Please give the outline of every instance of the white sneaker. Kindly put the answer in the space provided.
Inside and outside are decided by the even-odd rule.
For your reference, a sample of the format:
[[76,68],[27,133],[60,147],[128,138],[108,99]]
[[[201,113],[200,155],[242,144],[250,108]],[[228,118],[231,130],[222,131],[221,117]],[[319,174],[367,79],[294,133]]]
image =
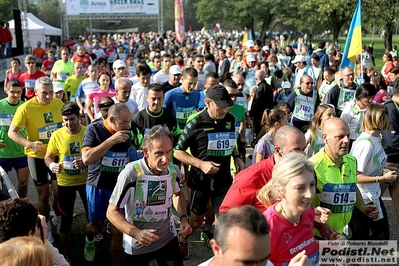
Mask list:
[[52,221],[53,225],[56,226],[58,235],[60,231],[61,220],[61,216],[55,215],[54,216],[51,221]]
[[52,234],[52,230],[50,222],[47,222],[47,240],[52,244],[54,243],[54,239]]
[[99,242],[104,239],[104,237],[102,233],[99,233],[94,236],[94,240],[95,242]]

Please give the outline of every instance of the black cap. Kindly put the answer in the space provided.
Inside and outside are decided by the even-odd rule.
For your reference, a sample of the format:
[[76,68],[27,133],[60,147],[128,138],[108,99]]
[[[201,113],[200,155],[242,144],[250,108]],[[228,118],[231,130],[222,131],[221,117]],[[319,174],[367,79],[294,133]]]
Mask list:
[[208,89],[206,94],[207,98],[208,98],[214,101],[218,107],[224,108],[226,107],[233,106],[234,102],[232,101],[226,88],[221,85],[217,84],[214,84]]

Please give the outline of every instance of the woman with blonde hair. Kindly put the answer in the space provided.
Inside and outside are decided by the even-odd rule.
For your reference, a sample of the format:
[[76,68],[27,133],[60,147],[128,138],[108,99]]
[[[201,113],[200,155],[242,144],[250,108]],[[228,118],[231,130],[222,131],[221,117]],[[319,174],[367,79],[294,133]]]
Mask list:
[[381,188],[380,183],[389,183],[396,182],[397,178],[397,171],[383,171],[385,164],[387,160],[387,156],[381,144],[381,139],[380,135],[383,130],[390,131],[390,121],[387,108],[383,104],[376,103],[369,105],[365,113],[361,126],[362,132],[354,143],[350,152],[357,160],[357,171],[358,187],[365,204],[376,205],[379,210],[379,214],[378,218],[374,220],[364,215],[359,209],[355,208],[352,214],[352,218],[349,224],[352,231],[352,240],[389,240],[389,227],[387,215],[381,196]]
[[5,266],[54,266],[52,258],[50,253],[43,241],[36,237],[25,236],[23,237],[16,237],[9,240],[0,244],[0,265]]
[[[273,169],[272,178],[258,193],[258,199],[268,208],[263,214],[269,223],[270,229],[271,256],[268,259],[275,265],[279,265],[288,264],[293,257],[304,250],[314,266],[318,264],[318,248],[313,231],[313,225],[314,221],[323,223],[327,222],[330,210],[324,208],[318,207],[314,209],[311,204],[316,192],[316,183],[313,165],[303,154],[293,152],[282,157],[276,164]],[[304,242],[310,243],[309,244],[297,249]],[[283,239],[288,241],[281,241]]]
[[317,107],[315,114],[312,119],[310,127],[306,133],[305,137],[307,141],[307,146],[305,152],[308,158],[309,158],[318,152],[322,148],[323,148],[325,144],[322,138],[323,131],[323,127],[326,121],[331,118],[335,116],[335,106],[328,104],[322,104]]

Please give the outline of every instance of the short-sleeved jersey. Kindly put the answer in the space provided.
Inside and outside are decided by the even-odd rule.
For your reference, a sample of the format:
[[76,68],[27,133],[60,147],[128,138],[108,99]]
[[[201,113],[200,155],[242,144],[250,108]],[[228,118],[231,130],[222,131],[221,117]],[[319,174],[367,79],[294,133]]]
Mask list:
[[85,184],[87,179],[87,167],[82,169],[77,169],[73,166],[73,162],[77,157],[81,157],[82,141],[86,127],[82,126],[80,132],[74,135],[69,134],[64,127],[57,130],[53,133],[48,144],[47,151],[54,155],[58,155],[59,159],[58,163],[60,163],[63,165],[61,173],[57,175],[57,183],[61,186],[75,186]]
[[[380,176],[384,174],[382,172],[387,161],[387,157],[381,144],[380,138],[368,134],[363,131],[353,144],[350,153],[352,155],[356,158],[357,162],[357,171],[367,176]],[[379,183],[359,183],[357,185],[365,203],[367,204],[371,202],[368,192],[372,194],[374,200],[378,199],[381,195],[381,188]]]
[[[128,150],[130,147],[130,140],[123,143],[118,143],[110,148],[103,157],[88,166],[88,177],[87,184],[98,188],[102,188],[112,190],[116,183],[118,175],[129,161]],[[98,146],[113,135],[105,120],[102,122],[91,123],[86,130],[83,139],[83,151]]]
[[30,99],[30,98],[34,97],[35,93],[34,94],[34,89],[36,85],[36,80],[42,77],[47,75],[41,71],[37,71],[33,74],[29,74],[28,72],[23,73],[19,78],[19,80],[21,83],[22,87],[26,89],[25,96]]
[[56,77],[57,81],[58,81],[64,85],[65,81],[73,74],[74,63],[70,61],[69,61],[66,63],[65,63],[61,60],[59,60],[55,62],[53,67],[52,72]]
[[288,265],[291,259],[304,250],[306,250],[306,253],[312,265],[319,265],[319,259],[318,246],[314,237],[313,228],[315,213],[312,207],[308,210],[302,213],[301,219],[297,226],[295,226],[289,221],[278,214],[275,209],[276,203],[263,213],[270,227],[271,256],[268,259],[275,265]]
[[86,104],[88,98],[87,97],[88,94],[94,90],[94,89],[99,87],[99,85],[97,81],[95,79],[94,81],[89,78],[85,78],[80,84],[76,93],[76,98],[80,98],[83,103],[83,100]]
[[211,175],[207,175],[197,168],[192,166],[190,172],[190,178],[187,185],[192,189],[210,191],[225,188],[231,185],[230,164],[231,155],[235,146],[236,141],[234,129],[234,116],[228,113],[222,120],[213,120],[209,115],[207,109],[189,121],[179,137],[178,143],[175,149],[185,151],[189,148],[193,156],[203,161],[211,161],[220,164],[218,173]]
[[141,83],[137,83],[132,86],[131,93],[129,98],[134,100],[137,103],[139,112],[140,111],[143,110],[147,107],[148,107],[148,103],[146,99],[146,96],[148,91],[148,87],[144,87],[139,84]]
[[[155,125],[163,125],[167,127],[173,135],[176,138],[180,135],[181,131],[178,125],[175,117],[172,112],[167,109],[163,108],[160,113],[156,114],[149,111],[147,106],[147,109],[142,110],[134,116],[131,125],[132,132],[134,136],[133,139],[137,139],[136,147],[141,150],[141,146],[144,135]],[[177,143],[177,139],[175,139],[176,144]]]
[[162,69],[158,71],[153,77],[154,83],[160,84],[160,85],[164,84],[164,83],[169,81],[169,77],[170,78],[168,74],[164,73],[164,72]]
[[[51,103],[47,105],[42,105],[38,103],[35,97],[18,107],[12,122],[13,125],[19,128],[25,127],[27,132],[27,139],[32,142],[41,141],[46,148],[50,138],[53,132],[62,126],[62,118],[60,112],[63,105],[62,101],[56,98],[53,98]],[[25,154],[30,157],[37,158],[44,158],[46,153],[46,149],[37,154],[32,150],[26,147],[25,148]]]
[[82,63],[82,72],[84,73],[86,72],[88,68],[91,63],[91,59],[89,55],[87,54],[85,54],[81,56],[77,55],[74,55],[72,58],[73,63],[77,63],[78,62]]
[[96,113],[95,118],[99,118],[101,116],[99,112],[98,103],[102,97],[103,97],[107,96],[111,98],[115,96],[116,94],[114,90],[110,88],[109,88],[107,92],[103,92],[99,87],[88,94],[88,98],[93,101],[95,113]]
[[245,116],[246,112],[245,107],[238,103],[235,103],[232,108],[227,111],[232,114],[234,116],[235,120],[235,131],[238,138],[241,122],[245,122]]
[[[16,158],[25,156],[24,152],[24,148],[22,145],[18,144],[12,140],[8,136],[8,132],[10,125],[18,106],[22,105],[24,102],[20,101],[15,105],[10,104],[7,100],[7,98],[0,100],[0,138],[6,146],[6,148],[0,149],[0,158]],[[26,137],[26,129],[22,128],[20,132],[21,136]]]
[[81,83],[85,78],[85,77],[83,74],[81,77],[77,78],[76,75],[72,75],[65,81],[64,88],[65,91],[69,91],[70,93],[70,97],[71,101],[76,102],[76,95],[78,88]]
[[42,64],[42,67],[48,76],[50,76],[51,75],[51,71],[55,62],[55,61],[44,60]]
[[[158,230],[156,234],[161,238],[148,246],[142,246],[138,244],[137,240],[127,235],[124,235],[124,249],[127,254],[137,255],[152,252],[158,250],[167,244],[171,240],[174,238],[174,234],[170,230],[170,219],[166,219],[162,221],[154,222],[142,222],[131,219],[134,217],[134,212],[137,211],[137,203],[135,200],[136,185],[138,174],[133,164],[134,163],[129,163],[121,173],[119,174],[118,181],[112,194],[109,202],[114,205],[120,208],[125,208],[125,214],[126,220],[142,230],[147,229],[153,229]],[[144,159],[136,161],[145,175],[153,175],[146,164]],[[180,190],[178,183],[176,182],[173,193],[178,193]],[[179,178],[180,172],[177,166],[173,166]],[[167,175],[170,171],[168,167],[168,170],[164,171],[161,175]],[[170,210],[164,210],[168,212]],[[148,203],[145,199],[146,204]]]
[[164,102],[163,107],[170,110],[176,117],[178,124],[182,130],[186,124],[187,119],[191,114],[195,113],[198,105],[200,96],[199,91],[195,90],[190,93],[184,92],[180,86],[176,88],[171,90],[166,93]]

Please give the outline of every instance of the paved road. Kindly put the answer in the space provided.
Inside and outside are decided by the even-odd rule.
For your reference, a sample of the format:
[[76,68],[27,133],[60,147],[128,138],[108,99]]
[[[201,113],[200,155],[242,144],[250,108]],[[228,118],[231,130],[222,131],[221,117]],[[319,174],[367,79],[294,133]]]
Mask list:
[[[73,265],[110,265],[110,259],[111,255],[109,251],[109,245],[110,237],[104,232],[105,239],[97,244],[97,259],[92,263],[88,263],[83,260],[84,233],[86,220],[79,196],[78,197],[78,201],[75,208],[75,212],[76,216],[73,228],[72,249],[74,250],[72,257]],[[197,230],[190,239],[189,246],[190,253],[189,258],[185,263],[186,266],[195,266],[211,257],[213,255],[210,249],[206,248],[203,243],[199,239],[199,230]],[[399,239],[399,232],[395,215],[393,208],[392,201],[388,193],[385,193],[383,199],[387,209],[391,232],[391,239],[395,240]],[[29,185],[28,195],[34,204],[37,202],[37,198],[34,186],[32,180],[30,180]],[[16,174],[13,170],[9,175],[15,187],[16,184]],[[56,242],[56,246],[59,246],[59,240],[55,233]],[[53,230],[54,234],[55,230]]]
[[[110,236],[103,232],[105,237],[103,241],[97,243],[97,255],[96,260],[92,263],[86,263],[83,257],[84,236],[86,220],[81,202],[79,196],[77,196],[77,203],[74,211],[76,215],[73,227],[72,248],[73,252],[71,255],[72,265],[76,266],[85,265],[110,265],[110,260],[111,256],[109,249]],[[199,239],[199,230],[197,230],[190,239],[189,246],[190,253],[189,258],[185,263],[186,266],[195,266],[204,261],[210,258],[213,254]],[[383,199],[387,209],[391,232],[391,235],[390,239],[395,240],[399,240],[399,230],[395,215],[393,208],[392,201],[388,193],[385,193]],[[37,198],[34,186],[31,178],[29,182],[28,196],[35,205],[37,201]],[[16,185],[16,174],[13,170],[9,175],[15,187]],[[6,96],[5,95],[4,91],[0,88],[0,99]],[[56,242],[56,246],[59,246],[59,240],[55,234]],[[251,164],[250,160],[247,158],[246,164],[249,165]],[[252,154],[252,149],[249,149],[247,154]],[[1,88],[3,86],[1,82],[0,84]],[[55,233],[54,228],[53,231]]]

